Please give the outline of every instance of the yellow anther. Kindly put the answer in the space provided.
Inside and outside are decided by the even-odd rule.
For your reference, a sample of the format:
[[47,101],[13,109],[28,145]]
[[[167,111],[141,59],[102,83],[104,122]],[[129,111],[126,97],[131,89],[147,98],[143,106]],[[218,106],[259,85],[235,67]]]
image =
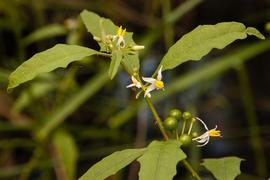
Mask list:
[[213,129],[209,130],[209,136],[214,137],[220,137],[221,135],[221,131],[219,130],[218,130]]
[[126,32],[126,28],[123,30],[122,31],[121,35],[124,36]]
[[163,81],[159,80],[156,80],[155,83],[155,87],[159,89],[160,89],[164,88],[164,84]]
[[121,25],[118,29],[117,34],[119,36],[121,36],[123,30]]

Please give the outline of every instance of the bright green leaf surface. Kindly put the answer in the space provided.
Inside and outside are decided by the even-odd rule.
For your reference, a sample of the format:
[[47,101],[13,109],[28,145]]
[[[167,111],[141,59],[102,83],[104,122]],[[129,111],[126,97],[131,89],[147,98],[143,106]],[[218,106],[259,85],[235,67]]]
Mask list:
[[58,159],[64,167],[64,171],[67,177],[66,178],[67,180],[71,180],[75,179],[77,162],[78,156],[78,152],[76,144],[74,138],[68,133],[62,130],[57,130],[53,137],[53,143],[55,147],[56,152]]
[[12,89],[25,82],[31,80],[37,76],[38,75],[42,73],[53,71],[55,69],[60,67],[64,68],[70,63],[76,61],[81,60],[86,57],[89,56],[97,54],[103,54],[88,48],[75,45],[58,44],[53,47],[45,51],[35,54],[33,57],[26,61],[22,64],[13,72],[11,74],[9,77],[9,81],[8,90]]
[[[98,37],[104,40],[107,34],[108,35],[116,35],[119,27],[117,26],[109,19],[102,17],[95,13],[90,11],[85,10],[80,14],[82,19],[82,20],[86,27],[88,31],[89,32],[94,36]],[[134,44],[134,42],[132,38],[133,33],[127,31],[124,37],[126,44],[126,45],[133,44]],[[99,43],[100,47],[101,47],[101,51],[106,51],[106,49],[102,43]]]
[[147,151],[137,160],[139,161],[141,166],[139,174],[139,179],[142,180],[171,180],[176,173],[176,167],[178,162],[186,158],[186,156],[184,152],[180,149],[181,143],[177,141],[154,141],[147,147]]
[[122,59],[122,51],[120,50],[115,50],[117,51],[113,51],[112,54],[111,61],[109,69],[109,75],[110,79],[113,79],[117,72]]
[[225,158],[211,159],[203,159],[203,161],[202,165],[207,169],[214,175],[217,180],[232,180],[234,179],[241,173],[240,168],[240,164],[243,159],[236,157],[223,157]]
[[210,52],[214,48],[221,49],[238,39],[245,39],[249,35],[253,35],[259,38],[264,39],[264,37],[259,31],[254,28],[246,28],[242,23],[234,22],[222,22],[224,23],[219,23],[215,25],[201,25],[199,26],[189,33],[185,35],[172,46],[167,53],[163,58],[160,65],[163,65],[163,70],[172,69],[181,64],[187,61],[192,60],[200,60],[204,56]]
[[131,75],[133,75],[134,72],[139,71],[140,64],[139,63],[139,56],[137,52],[135,55],[127,54],[126,52],[124,55],[123,53],[123,58],[122,62],[123,66],[127,72]]
[[[88,31],[89,32],[94,36],[98,37],[104,40],[105,42],[106,35],[116,35],[119,27],[115,25],[112,21],[106,18],[101,17],[98,15],[92,12],[85,10],[81,13],[81,17]],[[126,70],[129,74],[133,74],[135,70],[139,70],[140,66],[138,54],[132,55],[128,55],[130,54],[123,53],[122,65]],[[127,31],[124,37],[124,38],[126,45],[126,46],[134,44],[137,44],[133,41],[132,37],[133,33]],[[106,51],[106,49],[103,43],[99,42],[100,50],[102,51]]]
[[123,168],[142,155],[146,150],[147,149],[126,149],[126,150],[114,152],[114,153],[106,157],[97,163],[88,170],[79,180],[104,180],[105,178],[110,176],[114,174],[118,171]]

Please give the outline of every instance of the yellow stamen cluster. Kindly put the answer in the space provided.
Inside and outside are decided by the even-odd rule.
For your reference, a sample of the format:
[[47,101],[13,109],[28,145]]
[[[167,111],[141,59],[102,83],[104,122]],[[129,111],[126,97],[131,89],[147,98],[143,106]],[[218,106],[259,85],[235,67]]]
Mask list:
[[155,86],[159,89],[165,88],[164,87],[164,82],[160,80],[156,80],[155,82]]
[[219,130],[212,129],[210,130],[209,131],[209,136],[212,137],[221,137],[221,131]]
[[123,36],[122,37],[124,36],[126,32],[126,28],[124,29],[122,29],[122,26],[120,26],[117,32],[118,37],[119,36]]

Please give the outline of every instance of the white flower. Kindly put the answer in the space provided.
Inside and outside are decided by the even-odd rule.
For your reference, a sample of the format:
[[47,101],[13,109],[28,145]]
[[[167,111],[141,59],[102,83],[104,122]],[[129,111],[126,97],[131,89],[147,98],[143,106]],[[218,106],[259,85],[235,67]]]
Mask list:
[[210,137],[221,137],[221,133],[220,135],[221,131],[220,130],[216,130],[217,128],[217,127],[216,125],[214,129],[211,129],[209,130],[205,123],[199,118],[197,116],[196,119],[200,121],[204,126],[207,131],[205,133],[198,137],[191,139],[197,141],[197,142],[202,144],[196,145],[200,147],[201,147],[206,145],[209,141]]
[[125,87],[127,88],[134,87],[134,86],[138,88],[141,88],[142,86],[140,82],[133,76],[131,76],[132,84],[131,84]]
[[122,29],[122,26],[120,26],[117,32],[117,35],[113,36],[113,41],[115,41],[117,39],[116,45],[121,48],[124,48],[125,47],[125,43],[124,36],[126,32],[126,29]]
[[142,79],[146,82],[151,84],[147,87],[147,88],[144,94],[144,97],[146,97],[146,96],[150,98],[151,96],[150,92],[156,89],[158,90],[160,89],[164,89],[164,82],[162,80],[162,66],[161,66],[158,72],[157,79],[150,77],[142,77]]

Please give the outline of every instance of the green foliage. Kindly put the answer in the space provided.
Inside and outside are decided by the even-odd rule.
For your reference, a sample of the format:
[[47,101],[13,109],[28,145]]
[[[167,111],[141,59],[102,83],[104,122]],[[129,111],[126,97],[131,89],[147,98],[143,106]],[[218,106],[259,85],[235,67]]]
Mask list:
[[[107,42],[107,35],[112,36],[117,34],[117,31],[119,27],[115,25],[112,21],[106,18],[101,17],[98,15],[92,12],[85,10],[81,13],[81,17],[88,31],[89,32],[95,37],[101,38],[101,41],[97,41],[100,47],[100,51],[108,51],[108,48],[104,42]],[[134,53],[130,54],[129,52],[124,49],[122,52],[123,57],[122,62],[123,62],[123,66],[131,76],[134,72],[139,70],[140,66],[139,60],[138,53]],[[134,42],[132,37],[133,33],[127,32],[126,33],[125,37],[124,35],[125,42],[128,47],[136,44]],[[111,69],[113,66],[116,72],[118,67],[119,66],[111,65],[115,63],[116,62],[112,62],[116,59],[112,59],[112,61],[110,67],[111,72],[113,72]],[[114,75],[110,73],[109,72],[111,80],[114,76]]]
[[202,165],[207,169],[214,175],[217,180],[232,180],[234,179],[241,173],[240,168],[240,164],[243,159],[236,157],[223,157],[225,158],[211,159],[203,159],[203,161]]
[[139,175],[140,180],[169,180],[173,178],[173,177],[176,173],[176,166],[178,162],[186,158],[186,156],[184,152],[180,149],[181,143],[177,141],[173,141],[169,140],[170,141],[154,141],[147,147],[147,151],[137,160],[139,161],[141,166],[140,170]]
[[45,51],[35,54],[33,57],[26,61],[22,64],[13,72],[11,74],[9,77],[9,81],[8,90],[9,90],[16,87],[22,83],[31,80],[37,76],[43,73],[52,71],[55,69],[60,67],[65,68],[69,63],[80,60],[88,56],[100,54],[103,54],[101,53],[92,49],[75,45],[58,44],[53,47]]
[[210,52],[213,48],[222,49],[231,43],[238,39],[245,39],[248,35],[252,35],[256,36],[261,39],[264,39],[264,36],[258,31],[254,28],[249,28],[251,27],[246,28],[242,23],[234,22],[222,22],[224,23],[219,23],[215,25],[203,25],[199,26],[189,33],[185,35],[172,46],[167,53],[163,58],[160,65],[163,65],[163,70],[172,69],[187,61],[192,60],[200,60],[204,56]]
[[110,79],[113,79],[116,74],[122,59],[122,51],[120,50],[116,50],[112,52],[111,63],[110,62],[109,73],[108,71]]
[[[87,29],[93,36],[101,38],[102,41],[98,42],[101,49],[99,50],[102,51],[107,51],[107,50],[106,46],[101,42],[103,41],[106,41],[106,35],[116,35],[119,27],[117,26],[109,19],[101,17],[95,13],[85,10],[80,14],[83,22]],[[125,41],[127,45],[131,44],[135,44],[132,37],[133,33],[129,32],[126,32],[125,39]]]
[[53,143],[55,147],[55,150],[57,155],[56,156],[61,163],[60,164],[64,166],[64,171],[67,177],[66,178],[67,180],[71,180],[75,179],[77,162],[78,156],[78,152],[77,147],[75,143],[75,141],[71,135],[65,131],[61,130],[59,130],[55,132],[53,136]]
[[118,151],[106,157],[97,163],[88,170],[79,180],[103,180],[108,177],[114,174],[121,169],[129,164],[143,154],[146,150],[147,149],[125,149],[127,150]]
[[[157,95],[154,95],[152,99],[154,103],[160,102],[168,97],[172,96],[178,93],[180,93],[198,83],[206,81],[212,78],[217,78],[225,72],[233,68],[237,65],[245,62],[249,60],[270,49],[269,42],[270,44],[270,39],[265,39],[267,40],[261,42],[257,42],[253,44],[242,47],[240,47],[226,55],[213,59],[213,61],[207,63],[199,68],[200,69],[193,70],[172,80],[166,87],[166,91],[157,92]],[[141,101],[132,103],[128,106],[122,111],[116,114],[110,118],[109,123],[110,127],[114,128],[118,128],[124,124],[134,116],[137,112],[139,107],[144,107],[145,105],[142,99]]]

